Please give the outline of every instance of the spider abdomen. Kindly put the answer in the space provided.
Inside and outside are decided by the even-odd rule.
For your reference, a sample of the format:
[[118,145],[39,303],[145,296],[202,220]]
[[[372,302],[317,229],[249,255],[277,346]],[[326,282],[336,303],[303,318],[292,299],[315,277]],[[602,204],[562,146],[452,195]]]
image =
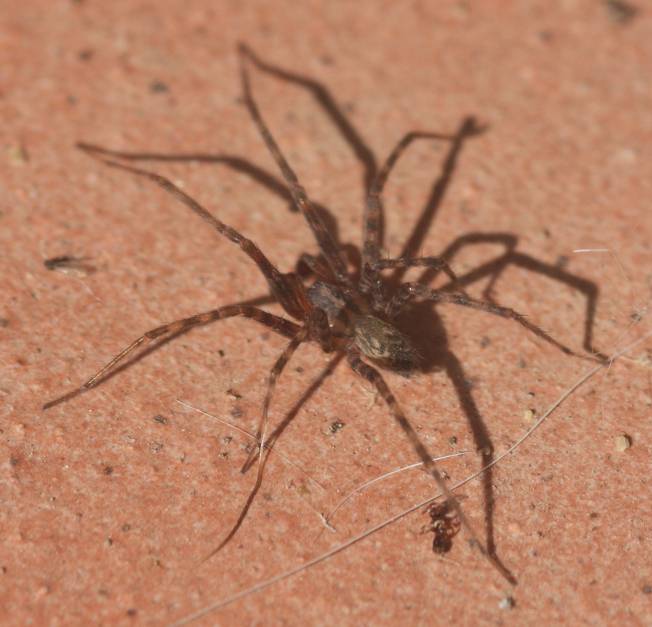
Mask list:
[[411,369],[417,366],[421,360],[421,356],[408,337],[391,324],[371,315],[365,315],[357,318],[354,324],[354,341],[358,348],[368,357],[374,360],[382,362],[394,368]]

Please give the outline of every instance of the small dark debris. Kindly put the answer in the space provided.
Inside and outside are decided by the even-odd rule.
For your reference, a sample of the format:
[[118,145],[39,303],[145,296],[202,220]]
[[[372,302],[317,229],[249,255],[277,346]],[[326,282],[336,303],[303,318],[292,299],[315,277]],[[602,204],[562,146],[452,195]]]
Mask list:
[[242,409],[238,407],[235,407],[231,410],[230,415],[234,418],[238,418],[242,417],[243,413],[244,413]]
[[329,431],[333,434],[334,434],[341,430],[345,425],[346,424],[340,421],[341,420],[337,420],[330,424]]
[[91,49],[83,49],[78,52],[78,56],[79,60],[84,61],[89,61],[94,55],[94,51]]
[[0,567],[0,572],[1,570],[2,574],[6,574],[8,571],[7,567],[3,565],[4,566]]
[[241,399],[242,395],[233,388],[229,388],[227,391],[227,395],[237,400]]
[[519,358],[518,363],[518,367],[522,369],[526,368],[527,367],[527,363],[523,358]]
[[89,258],[77,257],[70,255],[62,255],[44,260],[44,266],[51,271],[58,271],[65,274],[74,274],[82,276],[86,276],[95,272],[96,272],[96,268],[87,262]]
[[2,317],[0,317],[0,327],[2,328],[6,328],[8,327],[10,323],[9,319]]
[[225,356],[225,352],[221,349],[218,349],[218,355],[223,358]]
[[483,336],[480,341],[480,344],[481,348],[485,348],[489,346],[491,344],[491,340],[489,337],[485,336]]
[[112,546],[113,544],[113,539],[110,537],[108,537],[106,541],[107,541],[108,546]]
[[105,597],[108,597],[109,595],[109,591],[105,589],[99,589],[98,591],[98,595]]
[[[644,594],[652,594],[652,585],[648,584],[644,584],[641,589]],[[6,570],[3,571],[6,572]]]
[[169,87],[164,82],[156,80],[156,81],[151,82],[149,88],[151,93],[165,93],[169,91]]
[[29,152],[23,143],[18,143],[9,147],[8,152],[8,157],[9,163],[13,166],[22,166],[29,162],[30,158]]
[[635,311],[630,314],[630,320],[631,320],[636,323],[640,322],[642,319],[642,315],[639,311]]
[[456,445],[458,441],[457,437],[453,435],[454,436],[450,436],[448,440],[449,444],[452,446]]
[[456,513],[452,508],[448,501],[441,503],[431,503],[426,510],[431,519],[430,523],[422,528],[421,534],[431,532],[434,534],[432,548],[433,552],[437,554],[444,554],[449,552],[452,547],[452,541],[455,535],[460,531],[461,523]]
[[590,518],[593,519],[597,519],[599,517],[599,513],[597,512],[591,512],[590,514]]
[[104,467],[103,471],[105,475],[109,475],[113,474],[114,470],[114,469],[112,466],[108,465]]
[[20,458],[16,456],[12,455],[11,457],[10,455],[10,465],[15,467],[16,466],[20,463]]
[[164,444],[159,442],[154,441],[150,443],[149,447],[151,452],[154,453],[158,453],[164,448]]
[[229,444],[233,441],[233,437],[231,436],[224,436],[222,442],[223,440],[223,443],[228,445]]
[[549,229],[548,228],[544,228],[543,231],[543,235],[548,239],[552,237],[552,235]]
[[125,533],[130,531],[132,527],[131,526],[129,523],[124,523],[121,528],[122,531],[125,532]]
[[629,3],[622,0],[605,0],[604,4],[611,19],[615,22],[622,24],[629,22],[635,18],[639,11],[637,7]]
[[159,415],[154,416],[154,421],[160,424],[164,425],[168,424],[168,419],[164,416],[159,414]]
[[303,367],[299,366],[295,368],[295,372],[300,373],[300,374],[304,372],[304,371]]
[[130,617],[135,617],[137,614],[137,609],[133,608],[131,608],[127,610],[126,614]]

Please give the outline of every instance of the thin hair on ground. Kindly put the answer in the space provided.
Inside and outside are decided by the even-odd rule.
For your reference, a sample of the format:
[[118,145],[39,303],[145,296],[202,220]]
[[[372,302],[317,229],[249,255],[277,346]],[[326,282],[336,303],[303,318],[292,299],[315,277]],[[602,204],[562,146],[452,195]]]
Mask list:
[[[309,569],[318,564],[324,562],[366,538],[429,504],[443,495],[439,493],[395,515],[321,554],[295,567],[240,591],[232,595],[211,604],[174,622],[171,627],[180,627],[196,620],[235,602]],[[533,434],[556,409],[579,388],[587,382],[603,369],[609,369],[614,362],[642,344],[652,336],[652,329],[630,344],[614,352],[605,364],[598,364],[583,374],[559,396],[537,420],[513,445],[480,470],[450,487],[450,491],[454,491],[473,480],[481,476],[489,467],[494,466],[507,456],[515,452],[518,447]]]

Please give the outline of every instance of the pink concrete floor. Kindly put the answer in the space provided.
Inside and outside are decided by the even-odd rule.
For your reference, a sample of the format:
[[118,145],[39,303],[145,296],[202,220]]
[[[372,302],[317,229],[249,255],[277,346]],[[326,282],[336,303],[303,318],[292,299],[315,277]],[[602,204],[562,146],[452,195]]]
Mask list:
[[[221,554],[198,566],[233,523],[254,479],[239,472],[250,440],[240,432],[177,403],[178,398],[247,430],[256,426],[268,372],[284,341],[247,321],[228,321],[194,332],[166,345],[91,392],[44,412],[41,403],[80,384],[139,334],[161,323],[266,293],[266,285],[249,259],[148,182],[105,167],[73,148],[80,139],[116,149],[173,154],[202,153],[240,158],[278,176],[240,100],[235,44],[244,39],[266,60],[324,85],[377,162],[408,129],[454,133],[470,114],[487,130],[465,141],[431,224],[421,228],[420,254],[437,254],[461,236],[468,241],[450,261],[458,274],[476,278],[467,290],[481,297],[507,236],[518,243],[492,294],[577,350],[582,350],[588,292],[597,290],[593,346],[607,354],[649,331],[652,278],[652,10],[642,0],[631,17],[604,1],[517,3],[415,2],[187,2],[34,0],[0,7],[0,246],[0,443],[0,622],[10,625],[167,624],[302,563],[436,492],[427,475],[414,470],[373,486],[345,506],[325,532],[320,517],[354,486],[417,458],[373,391],[342,364],[302,407],[267,464],[264,487],[236,538]],[[652,379],[649,341],[575,392],[515,454],[499,464],[489,483],[477,481],[462,488],[463,507],[484,539],[489,531],[483,490],[493,495],[492,527],[498,556],[519,581],[513,589],[471,548],[463,531],[446,557],[433,554],[423,511],[413,514],[310,570],[203,617],[201,625],[642,624],[652,622],[651,504]],[[432,453],[473,452],[443,467],[455,482],[480,467],[468,421],[478,412],[498,453],[509,447],[542,411],[591,365],[558,352],[511,322],[473,311],[440,306],[434,336],[424,325],[424,351],[446,339],[461,365],[459,393],[444,369],[406,379],[390,372],[386,378]],[[307,90],[255,72],[254,90],[266,117],[310,194],[336,217],[340,242],[360,245],[364,163]],[[157,163],[146,166],[166,174],[223,219],[255,240],[283,271],[291,271],[301,252],[317,252],[310,230],[277,194],[223,163]],[[451,147],[427,142],[416,145],[394,171],[385,196],[388,253],[398,255],[422,213]],[[328,362],[316,347],[306,346],[282,377],[271,415],[277,424]],[[64,255],[86,259],[81,269],[48,271],[43,261]],[[616,451],[616,438],[631,437],[630,449]]]

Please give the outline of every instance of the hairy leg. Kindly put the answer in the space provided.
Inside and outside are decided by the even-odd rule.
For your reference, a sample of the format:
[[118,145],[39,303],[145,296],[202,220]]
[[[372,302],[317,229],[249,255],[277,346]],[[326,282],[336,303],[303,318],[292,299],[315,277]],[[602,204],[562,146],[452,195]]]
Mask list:
[[322,252],[332,271],[340,282],[349,285],[350,281],[346,269],[346,265],[333,238],[325,226],[300,183],[296,175],[285,158],[265,122],[252,95],[246,62],[251,58],[250,52],[246,47],[240,46],[241,62],[241,77],[245,103],[257,128],[273,158],[281,171],[295,202],[305,217],[316,238]]
[[363,232],[362,271],[360,283],[360,287],[364,292],[371,285],[378,269],[376,265],[379,260],[382,243],[382,225],[383,215],[381,195],[390,173],[403,152],[412,142],[418,139],[434,139],[448,141],[454,141],[456,136],[425,132],[409,132],[396,145],[381,168],[376,175],[368,191],[363,218]]
[[254,242],[243,236],[236,230],[222,222],[214,216],[194,199],[180,189],[165,177],[149,171],[129,166],[98,156],[94,147],[86,144],[78,144],[79,148],[110,167],[123,170],[151,180],[187,206],[192,211],[209,224],[222,235],[238,245],[257,265],[265,277],[272,292],[287,313],[298,319],[304,319],[304,301],[299,281],[292,280],[293,274],[283,274],[271,263]]
[[348,360],[351,367],[357,374],[371,383],[386,402],[394,418],[408,438],[423,463],[425,468],[432,476],[443,494],[454,510],[470,537],[472,542],[499,572],[504,577],[511,583],[515,583],[514,578],[494,556],[488,553],[485,547],[480,541],[463,511],[457,499],[452,493],[432,459],[432,456],[421,441],[418,435],[406,417],[396,399],[378,370],[363,361],[356,348],[350,348],[348,355]]
[[543,340],[569,355],[602,363],[602,359],[577,353],[551,336],[538,326],[528,321],[525,316],[508,307],[501,306],[494,303],[480,300],[471,297],[464,293],[458,292],[448,292],[440,290],[434,290],[418,283],[404,283],[389,304],[388,309],[391,316],[397,315],[405,304],[411,300],[416,299],[437,303],[460,305],[493,314],[504,318],[513,320]]
[[231,305],[199,314],[160,326],[145,333],[120,352],[107,364],[77,389],[44,404],[43,409],[48,409],[98,385],[105,377],[109,376],[126,357],[139,347],[144,346],[157,339],[173,336],[190,328],[207,324],[219,320],[235,316],[243,316],[254,320],[287,337],[293,337],[300,331],[301,327],[290,321],[266,312],[255,307],[240,305]]

